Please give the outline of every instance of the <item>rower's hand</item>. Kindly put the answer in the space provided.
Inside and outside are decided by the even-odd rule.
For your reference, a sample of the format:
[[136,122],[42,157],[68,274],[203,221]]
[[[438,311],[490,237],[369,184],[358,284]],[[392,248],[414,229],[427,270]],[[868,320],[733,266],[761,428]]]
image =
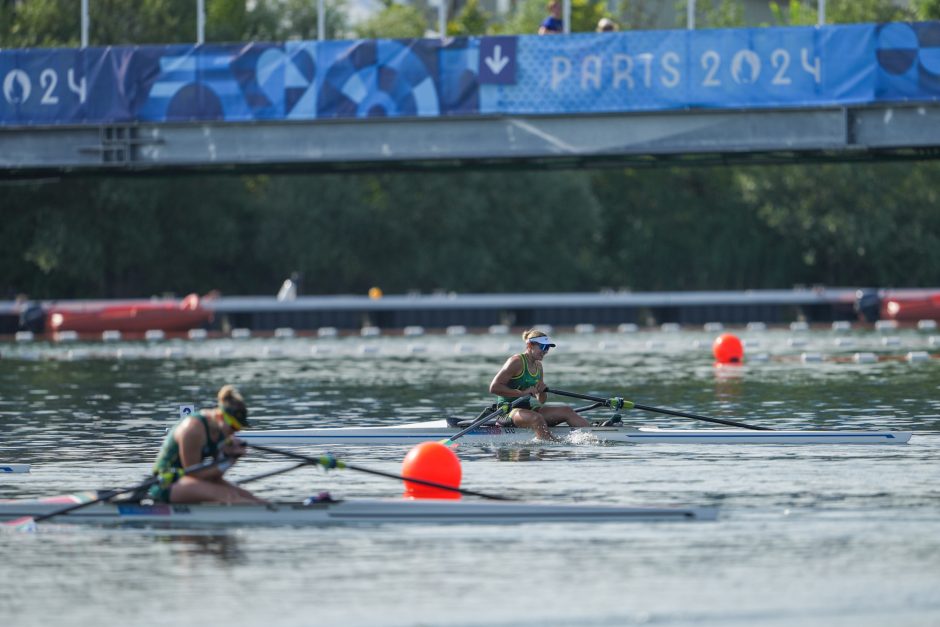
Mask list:
[[222,447],[222,451],[226,457],[233,458],[239,458],[247,452],[247,446],[245,441],[232,437],[225,441]]
[[548,386],[544,383],[542,381],[538,381],[535,386],[533,386],[536,390],[537,395],[538,394],[542,394],[548,390]]
[[529,399],[529,408],[532,410],[538,410],[542,405],[539,399],[537,394],[532,394]]

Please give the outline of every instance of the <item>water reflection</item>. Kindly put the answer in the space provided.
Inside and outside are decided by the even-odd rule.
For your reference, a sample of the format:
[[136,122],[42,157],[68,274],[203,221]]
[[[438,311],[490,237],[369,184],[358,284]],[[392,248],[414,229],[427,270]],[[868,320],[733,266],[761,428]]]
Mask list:
[[202,562],[204,558],[209,557],[214,558],[220,562],[232,564],[245,563],[246,555],[242,548],[237,533],[225,533],[209,532],[201,533],[197,531],[177,532],[167,529],[166,531],[155,529],[152,537],[155,544],[164,544],[170,547],[173,555],[181,567],[195,566]]

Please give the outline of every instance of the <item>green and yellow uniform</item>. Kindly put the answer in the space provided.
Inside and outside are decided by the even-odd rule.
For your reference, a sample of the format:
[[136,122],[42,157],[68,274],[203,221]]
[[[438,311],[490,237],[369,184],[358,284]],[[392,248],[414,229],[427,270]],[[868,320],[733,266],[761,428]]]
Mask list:
[[217,439],[212,439],[207,416],[202,411],[192,416],[182,419],[170,430],[165,439],[153,468],[153,475],[161,480],[149,489],[149,496],[156,502],[169,503],[171,485],[182,476],[183,466],[180,457],[179,445],[175,439],[175,431],[188,419],[198,419],[202,423],[206,433],[206,443],[202,450],[202,459],[210,458],[214,459],[218,457],[219,447],[225,439],[225,435],[220,432]]
[[[522,371],[507,382],[508,387],[515,390],[523,390],[532,387],[542,380],[543,373],[541,363],[536,362],[536,372],[531,372],[526,353],[522,353],[518,355],[522,358],[523,367]],[[510,403],[518,399],[498,396],[497,404]]]

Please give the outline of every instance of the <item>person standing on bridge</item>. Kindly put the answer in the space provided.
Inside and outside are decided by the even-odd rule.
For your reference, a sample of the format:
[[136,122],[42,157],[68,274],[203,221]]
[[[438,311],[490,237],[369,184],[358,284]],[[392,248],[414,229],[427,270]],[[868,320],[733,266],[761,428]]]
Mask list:
[[541,24],[538,31],[538,35],[555,34],[563,34],[563,22],[561,18],[561,4],[556,0],[550,0],[548,7],[549,14]]
[[531,328],[522,335],[526,345],[525,352],[510,356],[489,385],[489,392],[498,395],[498,404],[510,403],[521,397],[529,396],[528,407],[525,402],[515,407],[509,414],[498,421],[501,426],[513,426],[533,429],[539,439],[554,440],[549,428],[565,423],[572,427],[584,427],[589,425],[588,421],[577,413],[569,405],[562,403],[546,403],[547,387],[543,378],[542,361],[551,348],[556,346],[544,332]]
[[[247,408],[243,397],[233,385],[224,385],[217,394],[218,406],[183,418],[167,434],[153,469],[154,476],[160,480],[150,488],[149,495],[156,503],[266,503],[251,493],[225,480],[222,475],[245,453],[245,443],[234,438],[234,433],[248,426]],[[221,460],[217,465],[182,475],[183,469],[202,463],[207,458]]]

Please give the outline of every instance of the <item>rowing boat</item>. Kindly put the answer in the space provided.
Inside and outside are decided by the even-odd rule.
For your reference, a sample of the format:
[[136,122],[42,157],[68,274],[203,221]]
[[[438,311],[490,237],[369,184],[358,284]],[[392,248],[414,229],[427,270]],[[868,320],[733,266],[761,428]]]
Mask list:
[[[166,526],[217,525],[279,525],[296,526],[350,524],[432,523],[469,524],[496,524],[570,522],[692,521],[715,520],[718,509],[703,507],[631,507],[608,505],[446,500],[370,499],[317,501],[310,504],[296,503],[276,503],[268,505],[227,505],[207,504],[193,505],[122,503],[96,503],[56,517],[54,521],[68,523],[123,524],[140,524]],[[86,502],[96,498],[97,492],[86,492],[38,500],[0,500],[0,520],[14,520],[26,517],[36,518],[75,503]]]
[[[568,427],[556,427],[551,430],[554,435],[565,442],[576,443],[609,442],[695,444],[902,444],[908,442],[912,435],[909,431],[796,430],[761,431],[741,429],[662,429],[654,427],[594,426],[576,429]],[[249,443],[273,446],[357,444],[365,445],[386,444],[414,445],[421,442],[446,439],[459,431],[459,427],[449,426],[446,420],[436,420],[393,426],[320,428],[244,431],[238,435]],[[532,430],[489,424],[467,432],[461,439],[461,443],[493,444],[531,442],[534,437]]]

